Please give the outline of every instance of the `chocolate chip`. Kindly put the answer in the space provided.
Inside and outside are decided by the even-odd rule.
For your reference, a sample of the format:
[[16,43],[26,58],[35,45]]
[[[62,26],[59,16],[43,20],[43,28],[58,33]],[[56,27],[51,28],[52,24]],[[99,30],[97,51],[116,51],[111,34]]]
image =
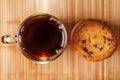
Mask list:
[[92,58],[92,56],[93,55],[89,54],[88,57]]
[[112,40],[108,38],[107,40],[110,41]]
[[106,40],[104,40],[104,43],[106,43]]
[[103,49],[103,47],[98,50],[102,51]]
[[78,42],[81,40],[78,38],[77,41]]
[[112,34],[112,39],[114,37]]
[[98,47],[95,43],[94,47]]
[[86,40],[85,40],[80,41],[84,44],[85,42],[86,44]]
[[107,45],[110,46],[110,43]]
[[83,50],[86,52],[88,52],[88,49],[85,47],[83,47]]
[[102,29],[104,30],[105,29],[103,25]]
[[89,54],[94,54],[94,53],[90,51]]
[[103,36],[104,40],[106,40],[106,38],[107,37]]
[[113,39],[108,38],[107,40],[109,41],[113,41]]
[[83,57],[86,57],[86,55],[83,55]]
[[95,21],[92,19],[87,19],[90,21]]

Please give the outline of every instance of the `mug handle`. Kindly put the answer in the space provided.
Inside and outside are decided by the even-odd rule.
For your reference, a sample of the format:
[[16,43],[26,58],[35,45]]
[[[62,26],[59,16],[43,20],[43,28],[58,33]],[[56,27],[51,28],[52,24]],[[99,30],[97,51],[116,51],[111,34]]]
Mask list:
[[3,38],[1,38],[3,43],[8,44],[17,43],[17,34],[12,34],[10,35],[5,35],[1,37]]

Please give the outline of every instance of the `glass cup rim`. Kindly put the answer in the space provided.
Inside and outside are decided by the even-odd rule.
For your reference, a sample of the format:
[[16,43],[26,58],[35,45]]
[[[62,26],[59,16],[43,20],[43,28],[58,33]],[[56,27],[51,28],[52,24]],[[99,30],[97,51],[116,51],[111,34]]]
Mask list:
[[[16,35],[16,40],[19,48],[24,56],[28,59],[39,64],[46,64],[57,59],[63,52],[67,44],[67,32],[65,28],[65,27],[61,21],[60,23],[60,20],[53,16],[53,15],[45,13],[35,13],[37,14],[33,14],[24,19],[20,25],[19,26],[18,31]],[[24,24],[30,19],[36,16],[48,16],[52,19],[55,19],[59,25],[60,27],[61,25],[61,27],[64,32],[62,33],[62,37],[64,34],[64,44],[63,42],[64,46],[63,49],[60,53],[61,54],[57,54],[57,56],[50,60],[43,61],[39,60],[36,60],[27,55],[28,54],[23,51],[22,43],[20,39],[20,32]],[[62,39],[62,41],[63,41],[63,40]]]

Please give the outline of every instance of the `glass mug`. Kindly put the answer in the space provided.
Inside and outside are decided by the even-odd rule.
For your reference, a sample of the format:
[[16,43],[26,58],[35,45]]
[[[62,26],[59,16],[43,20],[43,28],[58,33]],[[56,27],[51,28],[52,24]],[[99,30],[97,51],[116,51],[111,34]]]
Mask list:
[[15,34],[10,35],[6,35],[2,36],[2,42],[7,44],[16,43],[17,43],[24,56],[29,59],[33,61],[38,63],[43,64],[50,62],[56,59],[61,55],[65,48],[67,43],[67,33],[65,28],[63,24],[55,17],[49,14],[48,14],[42,13],[44,14],[34,14],[25,19],[21,24],[19,28],[17,33]]

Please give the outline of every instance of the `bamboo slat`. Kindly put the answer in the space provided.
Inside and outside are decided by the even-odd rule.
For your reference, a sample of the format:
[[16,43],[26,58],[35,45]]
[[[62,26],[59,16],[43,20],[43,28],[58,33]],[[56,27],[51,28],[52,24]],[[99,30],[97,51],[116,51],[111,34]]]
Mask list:
[[87,19],[97,19],[109,22],[114,26],[112,27],[118,35],[119,37],[120,35],[120,0],[0,0],[0,38],[2,35],[16,33],[18,29],[20,23],[27,17],[32,14],[37,13],[48,13],[53,15],[60,19],[64,24],[67,30],[68,34],[68,44],[65,50],[61,56],[59,58],[52,62],[48,64],[42,65],[34,63],[25,58],[21,53],[16,44],[11,44],[7,45],[0,42],[0,80],[120,80],[120,38],[118,38],[118,47],[116,51],[110,58],[103,61],[97,62],[89,62],[79,56],[78,52],[76,51],[72,45],[69,37],[72,29],[76,23],[80,20]]

